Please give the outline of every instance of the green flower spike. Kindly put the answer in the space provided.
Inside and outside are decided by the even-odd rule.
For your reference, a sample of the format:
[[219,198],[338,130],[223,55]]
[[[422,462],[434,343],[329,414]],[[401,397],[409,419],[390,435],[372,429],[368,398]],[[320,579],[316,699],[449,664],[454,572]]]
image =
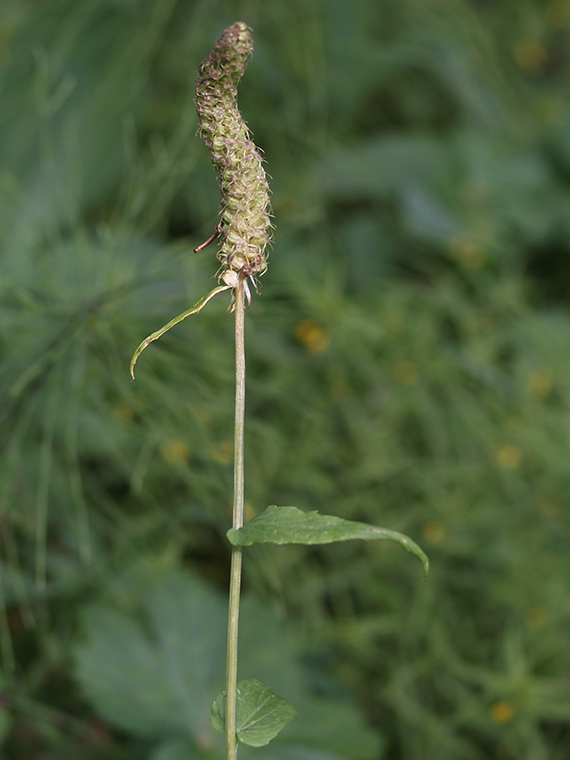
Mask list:
[[245,23],[237,22],[225,31],[199,69],[195,100],[197,108],[201,135],[212,156],[212,160],[217,170],[222,197],[220,222],[213,236],[205,245],[219,236],[222,240],[218,256],[222,266],[219,278],[233,288],[237,283],[236,274],[244,280],[264,274],[267,267],[265,254],[270,231],[269,189],[261,157],[249,135],[248,129],[239,111],[237,103],[237,87],[253,49],[250,31]]
[[220,221],[213,235],[195,251],[201,250],[219,237],[221,242],[218,258],[222,265],[218,273],[221,283],[192,307],[149,336],[138,346],[131,360],[130,371],[133,380],[136,361],[146,347],[188,316],[198,313],[216,295],[226,290],[234,290],[242,281],[248,303],[252,298],[247,283],[248,278],[255,286],[257,276],[263,275],[267,268],[265,251],[270,239],[270,212],[269,189],[261,158],[237,106],[237,87],[253,49],[250,30],[244,22],[236,22],[223,33],[211,52],[199,67],[195,101],[199,118],[200,133],[211,154],[217,173],[222,196]]

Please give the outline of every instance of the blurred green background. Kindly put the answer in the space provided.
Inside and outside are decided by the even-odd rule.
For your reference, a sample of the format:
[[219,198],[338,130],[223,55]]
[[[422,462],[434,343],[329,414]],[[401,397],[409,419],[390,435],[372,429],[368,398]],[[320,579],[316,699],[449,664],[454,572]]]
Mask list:
[[431,557],[431,576],[422,584],[420,565],[397,546],[353,543],[326,547],[260,547],[246,551],[241,676],[259,678],[298,707],[299,715],[268,749],[240,749],[243,760],[568,760],[570,751],[570,1],[561,0],[4,0],[0,6],[0,756],[9,760],[221,760],[224,750],[208,724],[209,706],[223,684],[233,410],[232,324],[222,297],[149,348],[138,362],[136,383],[128,382],[129,357],[142,339],[210,290],[217,267],[212,250],[191,253],[215,228],[220,196],[207,151],[198,137],[193,95],[196,69],[224,28],[239,19],[253,27],[255,51],[240,88],[240,107],[265,155],[272,186],[276,231],[268,272],[247,316],[248,373],[246,486],[249,517],[271,504],[296,505],[403,531],[419,542]]

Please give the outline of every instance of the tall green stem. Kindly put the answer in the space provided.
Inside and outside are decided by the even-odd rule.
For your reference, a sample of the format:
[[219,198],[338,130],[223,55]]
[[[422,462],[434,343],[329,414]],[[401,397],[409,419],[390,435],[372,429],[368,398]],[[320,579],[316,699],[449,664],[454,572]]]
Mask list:
[[[245,351],[244,328],[244,293],[243,282],[241,278],[235,290],[235,340],[236,362],[235,415],[234,446],[234,488],[233,511],[233,528],[237,530],[243,526],[244,518],[244,428],[245,406]],[[226,707],[226,740],[227,760],[235,760],[237,756],[236,716],[237,696],[238,629],[242,559],[242,549],[238,547],[232,547],[228,624],[227,651]]]

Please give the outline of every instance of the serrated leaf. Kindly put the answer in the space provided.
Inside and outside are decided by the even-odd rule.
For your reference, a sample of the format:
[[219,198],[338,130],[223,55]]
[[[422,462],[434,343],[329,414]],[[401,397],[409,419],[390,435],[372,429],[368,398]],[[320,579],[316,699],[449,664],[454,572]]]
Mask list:
[[232,528],[226,533],[230,543],[236,546],[247,546],[260,543],[317,545],[356,539],[365,540],[389,540],[398,543],[420,560],[426,576],[429,568],[429,561],[426,554],[413,540],[401,533],[359,522],[346,520],[335,516],[323,515],[316,511],[304,512],[295,507],[279,507],[272,505],[254,518],[242,528],[238,530]]
[[[265,746],[294,718],[296,711],[292,705],[278,696],[258,680],[253,678],[240,681],[237,686],[237,720],[236,731],[238,739],[244,744],[255,747]],[[222,732],[225,730],[225,690],[217,698],[212,707],[211,723],[215,730]]]

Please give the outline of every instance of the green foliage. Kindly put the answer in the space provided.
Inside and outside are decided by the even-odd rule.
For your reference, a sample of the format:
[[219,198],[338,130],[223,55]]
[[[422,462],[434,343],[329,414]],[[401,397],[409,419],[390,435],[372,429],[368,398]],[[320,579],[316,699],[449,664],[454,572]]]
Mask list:
[[[239,740],[249,746],[257,747],[266,746],[294,717],[296,712],[292,705],[276,695],[256,679],[246,679],[237,683],[237,718],[236,732]],[[226,693],[222,692],[216,699],[212,707],[211,722],[216,731],[223,732],[226,724],[225,712],[226,698]]]
[[[75,672],[84,692],[100,714],[116,727],[155,742],[153,757],[176,757],[180,747],[188,748],[190,755],[224,758],[223,743],[210,727],[209,710],[225,670],[225,632],[227,611],[224,598],[200,580],[156,564],[135,568],[114,583],[105,601],[87,606],[82,616],[83,639],[75,648]],[[245,672],[258,672],[304,709],[289,730],[272,744],[271,757],[284,759],[292,756],[309,759],[316,747],[324,760],[373,760],[378,751],[378,740],[349,703],[313,696],[292,635],[255,599],[246,600],[242,626],[243,634],[240,668]],[[238,738],[246,745],[257,747],[267,744],[295,715],[294,708],[251,677],[240,682],[241,699],[238,705]],[[347,749],[330,743],[340,711],[351,732],[351,744]],[[223,695],[215,701],[213,727],[223,729]]]
[[344,520],[330,515],[321,515],[317,512],[306,513],[294,507],[284,507],[270,506],[238,530],[230,529],[227,534],[233,546],[248,546],[261,543],[317,545],[350,540],[388,540],[398,543],[421,560],[427,577],[429,565],[427,557],[417,544],[407,537],[396,532],[362,523]]
[[[419,585],[417,567],[387,542],[312,547],[251,547],[244,570],[252,611],[269,606],[292,622],[291,639],[303,662],[302,687],[282,687],[281,652],[268,646],[251,672],[295,704],[299,715],[283,732],[314,753],[351,758],[351,740],[363,721],[337,697],[346,688],[383,741],[384,757],[409,760],[567,760],[570,737],[568,493],[570,440],[569,202],[568,18],[565,2],[391,1],[245,0],[238,15],[255,29],[256,49],[239,104],[270,166],[277,233],[261,298],[255,299],[248,327],[247,470],[249,517],[266,504],[294,504],[410,534],[430,554],[430,577]],[[130,632],[143,654],[142,680],[167,653],[148,633],[145,585],[115,606],[102,597],[135,562],[163,556],[226,588],[233,385],[230,323],[220,299],[143,352],[135,385],[129,383],[128,362],[140,339],[212,290],[211,255],[190,253],[214,228],[220,198],[206,150],[196,135],[193,72],[223,28],[236,21],[234,3],[154,0],[61,0],[35,4],[13,1],[0,6],[0,447],[2,706],[8,724],[2,755],[13,760],[178,760],[200,754],[176,707],[160,714],[168,724],[159,738],[110,722],[110,707],[126,716],[138,695],[123,682],[123,701],[80,696],[69,653],[89,644],[98,655],[91,672],[106,672],[103,619],[124,646]],[[243,630],[242,647],[259,650],[259,631]],[[281,641],[278,624],[269,622],[268,640]],[[296,749],[281,744],[282,757],[294,758]],[[208,690],[207,711],[220,683]]]

